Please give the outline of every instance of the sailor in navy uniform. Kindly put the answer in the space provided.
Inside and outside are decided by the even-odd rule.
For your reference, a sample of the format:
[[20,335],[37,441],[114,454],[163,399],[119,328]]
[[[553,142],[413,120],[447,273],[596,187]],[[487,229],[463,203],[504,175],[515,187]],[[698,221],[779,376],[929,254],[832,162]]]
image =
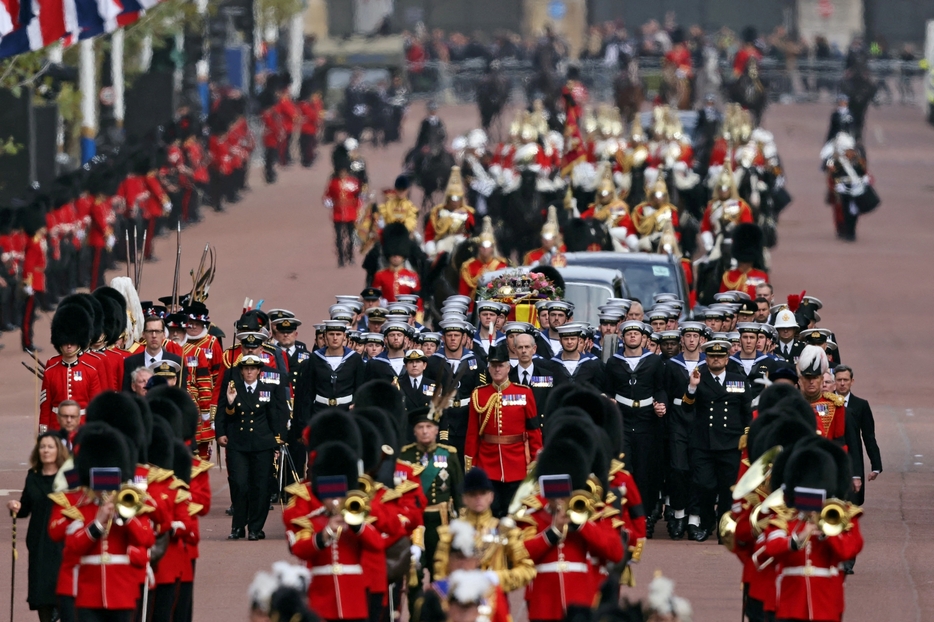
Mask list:
[[303,342],[298,340],[298,329],[303,323],[297,319],[292,312],[280,308],[269,312],[269,316],[272,329],[272,337],[281,349],[287,361],[290,377],[293,388],[298,376],[298,368],[303,361],[307,360],[310,355],[307,345]]
[[[692,422],[686,415],[682,407],[682,397],[687,390],[689,374],[686,361],[680,351],[683,335],[681,330],[667,330],[659,333],[659,348],[666,365],[667,392],[669,397],[668,412],[664,418],[667,437],[667,453],[665,481],[663,495],[667,498],[665,512],[666,528],[671,539],[679,540],[683,537],[687,522],[686,512],[691,494],[691,476],[688,455]],[[685,330],[692,348],[700,355],[700,334],[705,328],[702,324],[687,322],[689,326]]]
[[682,396],[685,413],[693,416],[693,428],[691,438],[691,460],[696,503],[692,506],[688,522],[688,537],[699,542],[704,542],[716,528],[720,517],[731,509],[731,488],[737,479],[741,457],[739,442],[752,419],[752,393],[744,375],[726,370],[730,343],[719,339],[704,343],[706,358],[705,365],[696,367],[690,377],[687,392]]
[[394,384],[398,382],[399,377],[405,374],[404,359],[407,340],[411,337],[413,329],[407,324],[397,320],[386,322],[383,327],[384,349],[376,356],[369,359],[366,364],[365,381],[378,379],[387,381]]
[[384,350],[384,336],[380,333],[365,332],[360,335],[364,345],[364,353],[363,357],[365,361],[367,361],[379,355]]
[[431,332],[420,332],[416,337],[416,344],[422,349],[426,356],[430,358],[432,356],[441,348],[443,338],[441,333]]
[[561,352],[552,359],[559,385],[565,382],[588,383],[599,389],[603,385],[603,362],[593,354],[581,351],[581,342],[584,338],[584,326],[577,323],[570,323],[559,327],[557,331],[562,347]]
[[477,357],[484,362],[491,347],[497,345],[505,338],[505,334],[495,328],[500,309],[501,303],[494,301],[482,301],[477,304],[476,309],[478,316],[478,329],[473,338],[472,350]]
[[357,323],[357,329],[364,332],[378,332],[371,330],[368,319],[369,315],[368,311],[372,308],[381,307],[382,293],[380,289],[372,287],[367,287],[361,292],[360,297],[363,302],[363,308]]
[[749,383],[753,398],[757,397],[766,386],[764,382],[756,382],[770,377],[775,368],[775,360],[757,349],[760,324],[752,322],[737,323],[737,331],[740,337],[740,350],[732,355],[728,364],[729,371],[744,375]]
[[345,345],[346,339],[347,323],[336,320],[328,320],[323,323],[325,332],[325,347],[316,350],[300,366],[298,385],[296,391],[295,403],[299,405],[295,414],[302,428],[306,427],[313,414],[329,407],[340,406],[349,406],[353,401],[354,392],[364,383],[365,364],[361,356]]
[[405,373],[399,377],[398,381],[401,392],[406,413],[429,406],[435,395],[437,384],[425,374],[428,358],[421,349],[412,349],[405,353]]
[[465,344],[465,338],[471,326],[465,319],[450,318],[442,321],[440,325],[443,335],[443,348],[430,358],[426,370],[426,375],[436,381],[439,387],[456,387],[456,391],[449,406],[445,409],[441,423],[440,440],[457,448],[458,455],[462,457],[466,438],[471,395],[475,389],[487,383],[486,367]]
[[539,355],[549,359],[558,354],[561,350],[560,338],[555,329],[560,326],[568,322],[573,318],[574,308],[574,304],[568,301],[560,300],[554,300],[543,306],[543,308],[548,314],[548,328],[541,331],[542,335],[549,347],[549,351],[540,351]]
[[667,413],[668,400],[665,367],[662,357],[643,349],[642,343],[651,333],[651,328],[637,320],[630,320],[623,323],[621,328],[623,347],[621,351],[614,354],[606,363],[603,393],[617,402],[622,415],[625,432],[624,443],[626,458],[646,507],[655,508],[658,502],[664,463],[665,424],[663,420]]

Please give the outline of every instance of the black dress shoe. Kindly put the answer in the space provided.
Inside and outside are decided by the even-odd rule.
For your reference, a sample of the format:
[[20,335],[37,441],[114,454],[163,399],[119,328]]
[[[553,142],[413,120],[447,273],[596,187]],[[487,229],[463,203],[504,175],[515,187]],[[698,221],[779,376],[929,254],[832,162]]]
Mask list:
[[698,527],[693,537],[696,542],[703,542],[707,540],[710,534],[710,531],[701,527]]
[[240,539],[244,537],[244,529],[233,529],[227,538],[229,540],[236,540]]
[[675,520],[674,515],[674,510],[667,504],[664,511],[664,521],[669,522]]
[[233,510],[232,506],[230,506],[225,510],[225,514],[229,516],[232,516],[233,514]]
[[257,541],[261,539],[258,534],[254,532],[250,532],[248,536],[248,540],[251,541]]
[[674,518],[667,522],[667,529],[669,536],[672,540],[681,540],[684,536],[686,517]]
[[259,540],[264,540],[265,538],[265,534],[263,530],[262,530],[255,532],[255,534]]
[[646,518],[646,539],[653,539],[654,535],[654,531],[657,520],[650,516]]

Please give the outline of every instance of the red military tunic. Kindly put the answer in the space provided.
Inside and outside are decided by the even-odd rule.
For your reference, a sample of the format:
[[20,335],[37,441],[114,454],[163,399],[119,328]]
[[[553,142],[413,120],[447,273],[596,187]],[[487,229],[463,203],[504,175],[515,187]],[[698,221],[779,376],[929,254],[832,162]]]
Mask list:
[[[378,271],[374,276],[372,287],[379,289],[382,293],[387,302],[395,302],[399,294],[419,294],[421,287],[418,275],[413,271],[409,270],[404,267],[398,269],[388,268]],[[420,299],[418,304],[419,310],[423,307]]]
[[428,505],[427,499],[421,485],[420,475],[424,467],[400,459],[396,461],[394,476],[394,482],[395,486],[387,501],[396,501],[399,508],[399,517],[407,534],[411,536],[417,527],[424,525],[424,512]]
[[285,140],[286,132],[281,114],[275,107],[267,108],[263,113],[261,117],[264,125],[264,133],[263,142],[265,148],[272,149],[278,149],[279,145]]
[[37,233],[36,235],[28,239],[26,243],[24,255],[22,279],[24,287],[31,287],[36,292],[45,292],[45,272],[47,264],[47,246],[45,237]]
[[59,430],[57,417],[58,407],[63,400],[73,400],[79,403],[81,411],[81,422],[83,426],[85,410],[92,399],[102,391],[98,370],[87,362],[86,355],[81,355],[72,363],[64,363],[59,356],[49,362],[45,371],[40,394],[40,413],[39,424],[50,430]]
[[194,557],[192,549],[197,547],[200,537],[199,525],[196,514],[201,510],[201,506],[191,501],[191,494],[182,480],[175,478],[169,488],[174,491],[172,507],[171,535],[164,554],[155,567],[155,584],[174,584],[177,580],[184,583],[193,581],[194,573],[191,561]]
[[844,608],[844,574],[837,566],[842,562],[856,558],[863,546],[858,517],[852,517],[851,528],[836,536],[826,538],[819,532],[813,533],[806,544],[793,551],[791,534],[801,531],[809,518],[799,515],[786,521],[776,517],[758,539],[757,554],[761,564],[768,558],[775,559],[777,578],[777,602],[776,619],[807,620],[838,622],[842,619]]
[[350,174],[345,177],[333,177],[330,182],[323,198],[325,205],[332,209],[332,216],[333,222],[355,222],[357,218],[357,213],[360,203],[361,186],[359,181]]
[[531,559],[535,563],[537,575],[525,590],[529,620],[563,620],[569,606],[592,607],[599,588],[598,573],[594,567],[591,558],[614,564],[623,560],[622,543],[617,531],[606,521],[588,521],[575,531],[569,528],[566,538],[553,545],[545,533],[550,531],[553,518],[543,497],[535,497],[532,505],[518,523],[523,529],[524,545]]
[[645,544],[646,536],[646,518],[642,498],[631,473],[624,469],[623,463],[614,459],[611,463],[610,476],[610,487],[624,501],[619,517],[627,534],[628,549],[635,561],[639,561]]
[[323,106],[320,100],[316,98],[311,102],[304,100],[298,104],[298,109],[301,116],[301,133],[304,135],[317,135],[320,117],[323,111]]
[[116,220],[116,216],[114,212],[114,198],[107,198],[102,200],[95,200],[91,208],[90,215],[91,220],[88,241],[89,245],[93,248],[103,248],[107,245],[108,239],[113,233],[112,227]]
[[817,425],[817,434],[831,440],[845,438],[845,402],[844,398],[833,393],[825,392],[815,401],[810,403],[815,412]]
[[205,158],[201,143],[195,137],[190,137],[182,144],[189,166],[192,171],[192,177],[195,182],[200,183],[207,183],[209,179],[207,168],[205,164]]
[[[88,353],[96,356],[98,362],[95,366],[98,370],[101,383],[101,390],[105,391],[109,390],[114,391],[121,391],[125,367],[125,357],[121,352],[114,348],[105,348],[100,350],[94,350]],[[103,372],[106,368],[106,381]]]
[[[540,248],[527,252],[523,259],[523,265],[528,266],[538,265],[539,261],[547,254],[552,252],[552,249]],[[562,243],[557,249],[557,253],[566,253],[566,246]]]
[[[82,501],[85,495],[84,488],[62,492],[51,493],[49,497],[53,504],[48,527],[49,536],[52,541],[58,543],[64,543],[69,526],[76,520],[83,520],[83,516],[77,507]],[[74,597],[77,587],[76,577],[77,567],[81,556],[72,551],[63,554],[56,585],[56,595]]]
[[734,58],[733,67],[734,74],[739,75],[745,73],[749,60],[754,58],[757,62],[761,61],[762,55],[753,45],[747,44],[737,52]]
[[195,438],[198,443],[212,441],[215,437],[210,415],[214,391],[214,377],[211,364],[202,348],[190,342],[185,342],[182,346],[182,363],[188,373],[184,374],[186,378],[185,388],[198,407],[201,416]]
[[760,270],[754,268],[744,273],[738,269],[733,269],[724,273],[721,284],[720,292],[735,291],[744,291],[754,300],[756,296],[756,289],[759,285],[769,283],[768,274]]
[[[748,593],[750,597],[761,602],[765,611],[774,612],[776,605],[776,567],[774,563],[762,564],[762,560],[757,561],[758,538],[752,527],[751,514],[766,496],[765,491],[760,489],[751,493],[744,499],[734,501],[730,515],[736,523],[733,552],[743,565],[742,582],[748,585]],[[748,461],[744,460],[741,464],[741,472],[738,477],[737,482],[748,467]],[[767,521],[770,515],[763,513],[763,517]]]
[[106,535],[94,539],[90,531],[98,510],[97,500],[89,494],[76,508],[82,516],[66,527],[64,556],[78,558],[75,608],[80,609],[97,609],[118,610],[135,609],[140,590],[139,571],[145,573],[148,551],[155,543],[154,533],[146,514],[139,515],[127,521],[113,520]]
[[526,477],[528,468],[542,446],[542,438],[534,396],[530,388],[508,382],[499,390],[492,384],[480,387],[474,390],[470,400],[468,426],[465,447],[466,471],[474,466],[482,468],[493,481],[508,482],[520,481]]
[[676,44],[670,51],[666,53],[664,57],[666,61],[675,66],[676,69],[680,70],[684,73],[684,77],[689,78],[693,76],[693,65],[690,50],[683,44]]
[[472,258],[463,264],[460,273],[459,294],[468,296],[473,299],[480,277],[487,272],[499,270],[509,266],[504,259],[495,257],[485,264],[476,258]]
[[383,544],[381,534],[371,525],[365,522],[356,533],[349,527],[343,528],[330,544],[323,545],[323,533],[328,524],[329,515],[322,511],[308,519],[310,526],[301,529],[290,536],[292,554],[305,561],[312,574],[312,580],[309,589],[309,605],[324,620],[351,619],[365,619],[368,615],[367,590],[367,579],[363,575],[362,558],[365,551],[373,552],[382,550]]
[[[377,483],[376,489],[370,501],[371,510],[369,523],[379,532],[382,540],[382,547],[378,550],[364,549],[362,553],[362,564],[366,581],[366,587],[370,594],[383,594],[387,592],[388,580],[385,549],[407,535],[400,512],[399,495]],[[388,494],[389,500],[385,501]]]

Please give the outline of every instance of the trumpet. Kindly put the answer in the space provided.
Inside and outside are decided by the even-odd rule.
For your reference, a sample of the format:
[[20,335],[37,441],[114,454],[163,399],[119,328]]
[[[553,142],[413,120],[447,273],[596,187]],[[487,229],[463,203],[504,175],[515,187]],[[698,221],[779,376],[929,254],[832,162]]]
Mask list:
[[820,513],[817,521],[817,525],[824,535],[828,537],[839,535],[849,527],[850,519],[844,502],[835,499],[831,499],[825,504]]
[[369,498],[366,494],[360,491],[349,491],[341,506],[341,513],[345,523],[351,526],[359,526],[365,522],[371,509]]
[[581,491],[575,491],[572,495],[567,506],[567,513],[571,523],[580,526],[587,522],[594,513],[595,510],[593,497],[589,492]]
[[131,519],[137,515],[144,505],[144,496],[135,488],[129,485],[125,485],[116,492],[114,499],[115,508],[120,517],[126,520]]

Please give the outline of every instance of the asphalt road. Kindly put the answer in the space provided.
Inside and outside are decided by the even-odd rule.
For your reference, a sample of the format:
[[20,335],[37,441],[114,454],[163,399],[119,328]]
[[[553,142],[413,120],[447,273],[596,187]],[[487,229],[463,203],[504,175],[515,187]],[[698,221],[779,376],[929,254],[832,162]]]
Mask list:
[[[848,244],[835,240],[829,207],[823,205],[824,181],[817,156],[825,135],[830,108],[822,105],[775,106],[765,114],[765,126],[775,133],[795,201],[782,216],[772,275],[778,296],[805,290],[824,301],[823,323],[837,334],[844,362],[855,368],[855,393],[871,401],[885,472],[869,485],[862,528],[867,543],[852,577],[847,579],[847,621],[886,619],[891,622],[934,620],[934,522],[931,518],[934,507],[934,387],[928,355],[934,346],[930,323],[934,294],[927,264],[934,239],[934,214],[929,206],[934,191],[932,131],[917,108],[891,107],[870,110],[867,134],[870,172],[874,175],[883,206],[860,222],[858,243]],[[204,222],[183,231],[183,274],[195,268],[206,242],[218,249],[218,271],[208,302],[214,321],[230,334],[245,297],[265,301],[264,308],[287,307],[309,324],[322,319],[336,294],[358,293],[364,282],[361,268],[336,269],[331,223],[320,199],[329,170],[329,149],[310,171],[296,167],[283,171],[277,185],[267,187],[258,168],[251,174],[252,191],[224,214],[207,213]],[[264,542],[226,542],[230,522],[223,512],[229,501],[224,472],[212,469],[213,509],[201,524],[202,543],[195,592],[196,621],[246,619],[248,606],[246,590],[254,572],[288,556],[278,507],[270,513]],[[697,622],[740,619],[740,563],[715,543],[669,542],[662,526],[659,538],[649,542],[636,572],[638,584],[631,597],[640,597],[656,569],[675,579],[677,593],[692,600]],[[19,497],[34,433],[38,387],[20,363],[19,335],[3,334],[0,356],[0,426],[0,501]],[[149,300],[170,293],[173,277],[173,240],[164,237],[156,242],[156,254],[163,260],[146,266],[141,297]],[[401,145],[380,149],[363,146],[375,190],[391,186],[405,149]],[[20,560],[16,563],[15,620],[33,619],[26,606],[26,519],[18,523]],[[474,107],[442,109],[449,137],[479,124]],[[43,315],[37,323],[37,341],[45,358],[54,353],[48,341],[49,316]],[[406,146],[413,141],[423,110],[415,106],[406,124]],[[0,543],[8,548],[11,534],[9,519],[0,521]],[[8,585],[11,566],[0,559],[0,585]],[[9,587],[0,589],[3,599],[9,598]],[[312,331],[301,331],[311,341]]]

